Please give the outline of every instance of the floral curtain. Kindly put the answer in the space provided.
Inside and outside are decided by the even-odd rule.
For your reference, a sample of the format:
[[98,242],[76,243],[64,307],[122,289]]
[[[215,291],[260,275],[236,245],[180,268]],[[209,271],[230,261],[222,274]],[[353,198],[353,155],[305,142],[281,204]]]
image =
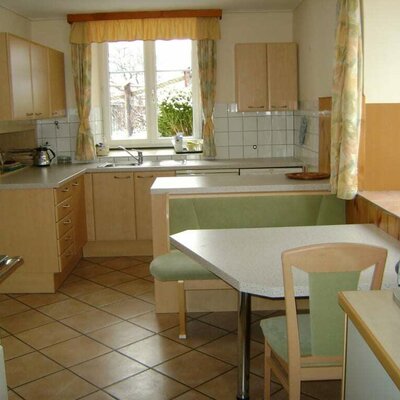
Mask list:
[[361,124],[362,102],[363,68],[361,9],[360,0],[338,0],[336,37],[335,52],[335,64],[333,78],[331,135],[331,184],[332,190],[340,199],[354,199],[358,189],[358,158]]
[[214,136],[213,111],[215,100],[216,72],[216,42],[213,40],[200,40],[198,43],[198,61],[199,65],[200,87],[204,120],[203,127],[203,157],[210,159],[214,159],[216,155]]
[[76,99],[80,121],[76,145],[76,159],[86,161],[95,159],[96,154],[95,153],[94,138],[91,132],[89,117],[91,106],[91,44],[72,44],[72,66],[74,81]]

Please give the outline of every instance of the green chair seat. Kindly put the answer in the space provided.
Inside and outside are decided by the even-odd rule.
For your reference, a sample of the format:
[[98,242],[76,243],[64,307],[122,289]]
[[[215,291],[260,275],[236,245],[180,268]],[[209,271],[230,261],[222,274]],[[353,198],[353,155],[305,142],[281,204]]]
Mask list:
[[[268,337],[268,342],[273,351],[281,358],[287,362],[288,361],[287,338],[286,316],[280,316],[278,317],[273,317],[262,320],[260,324],[264,337]],[[310,314],[298,314],[298,322],[300,338],[300,346],[301,356],[311,355],[311,339],[310,318]]]
[[158,256],[150,263],[150,271],[153,276],[160,281],[197,280],[203,280],[218,279],[218,277],[196,262],[189,257],[178,250],[171,250],[169,253]]

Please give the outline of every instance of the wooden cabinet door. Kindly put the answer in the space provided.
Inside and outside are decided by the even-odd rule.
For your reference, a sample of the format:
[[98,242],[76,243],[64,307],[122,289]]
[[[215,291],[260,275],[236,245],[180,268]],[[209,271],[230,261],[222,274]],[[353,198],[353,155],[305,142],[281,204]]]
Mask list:
[[238,107],[238,111],[262,111],[268,109],[267,74],[267,46],[263,43],[255,44],[236,44],[235,49],[235,70],[236,92],[236,99]]
[[66,101],[65,78],[64,59],[64,55],[62,52],[52,49],[48,49],[49,73],[50,106],[50,113],[52,117],[66,116]]
[[156,178],[159,177],[175,176],[175,171],[166,171],[164,172],[158,171],[152,172],[143,172],[134,174],[135,184],[136,219],[137,239],[144,240],[152,239],[152,224],[151,201],[151,194],[150,189]]
[[268,81],[267,85],[268,89],[269,105],[270,110],[297,110],[298,89],[297,68],[297,45],[294,43],[267,43],[267,59]]
[[133,173],[113,172],[115,173],[98,173],[93,174],[93,196],[94,218],[95,240],[136,240],[135,217],[134,184]]
[[74,242],[76,251],[80,251],[86,243],[87,241],[86,215],[85,206],[84,181],[84,177],[80,176],[72,181],[72,205],[74,217]]
[[34,118],[39,119],[49,117],[50,113],[49,91],[48,70],[48,49],[43,46],[32,43],[30,45],[31,75],[32,83],[32,90],[34,113]]
[[8,44],[10,71],[10,75],[12,98],[12,115],[13,119],[30,119],[34,118],[33,98],[32,91],[32,85],[30,65],[30,42],[10,35],[8,37]]

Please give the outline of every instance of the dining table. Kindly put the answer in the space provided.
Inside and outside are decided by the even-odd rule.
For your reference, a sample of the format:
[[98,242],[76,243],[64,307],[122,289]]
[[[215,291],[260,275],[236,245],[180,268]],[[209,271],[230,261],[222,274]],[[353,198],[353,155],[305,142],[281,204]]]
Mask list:
[[[289,249],[320,243],[362,243],[386,248],[388,252],[382,287],[387,289],[397,286],[397,274],[395,270],[395,264],[400,260],[400,242],[373,224],[346,224],[336,225],[256,228],[187,230],[170,236],[171,244],[209,270],[238,291],[238,355],[237,400],[249,400],[251,302],[251,296],[259,296],[276,299],[284,297],[281,257],[282,252]],[[299,297],[308,297],[308,282],[306,274],[297,271],[294,276],[295,282],[295,294]],[[370,279],[372,275],[372,267],[360,274],[359,289],[368,291]]]

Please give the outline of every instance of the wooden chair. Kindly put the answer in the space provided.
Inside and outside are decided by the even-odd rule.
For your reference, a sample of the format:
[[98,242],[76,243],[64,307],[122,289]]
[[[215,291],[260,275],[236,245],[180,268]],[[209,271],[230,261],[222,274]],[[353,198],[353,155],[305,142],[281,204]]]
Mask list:
[[[286,316],[274,317],[260,321],[265,339],[265,399],[270,399],[270,379],[272,370],[283,386],[288,391],[290,400],[300,400],[301,381],[320,380],[337,380],[342,379],[343,368],[344,314],[337,302],[337,292],[345,290],[357,290],[358,282],[361,271],[374,265],[371,289],[380,289],[387,255],[387,249],[361,244],[345,243],[333,243],[307,246],[289,250],[282,253],[282,260]],[[309,274],[309,314],[297,314],[296,308],[293,272],[294,267]]]

